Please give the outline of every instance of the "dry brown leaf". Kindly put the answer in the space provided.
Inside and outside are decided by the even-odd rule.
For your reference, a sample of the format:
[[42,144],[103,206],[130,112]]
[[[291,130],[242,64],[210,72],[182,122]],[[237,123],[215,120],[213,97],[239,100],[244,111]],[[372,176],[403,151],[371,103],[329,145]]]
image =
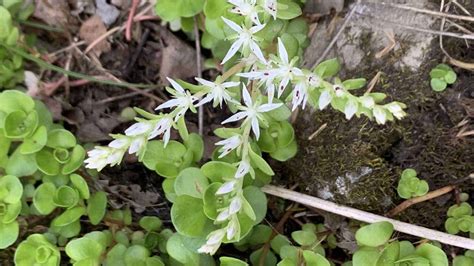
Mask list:
[[[88,44],[93,42],[101,36],[107,32],[107,29],[99,16],[96,15],[91,17],[86,21],[81,26],[79,34],[80,38],[84,40]],[[107,40],[103,40],[96,44],[92,50],[98,57],[103,53],[111,50],[111,47]]]
[[34,17],[40,19],[50,26],[56,26],[65,27],[69,25],[72,21],[71,15],[71,11],[68,5],[67,1],[61,0],[35,0],[35,8]]

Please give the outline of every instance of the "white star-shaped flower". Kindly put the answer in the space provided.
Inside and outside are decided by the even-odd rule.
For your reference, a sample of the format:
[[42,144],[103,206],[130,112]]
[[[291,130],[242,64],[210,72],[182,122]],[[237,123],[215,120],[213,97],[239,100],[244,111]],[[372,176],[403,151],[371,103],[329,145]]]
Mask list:
[[261,105],[257,102],[254,104],[248,91],[245,85],[243,87],[242,94],[245,106],[239,106],[238,108],[243,111],[238,112],[222,122],[222,124],[239,121],[245,118],[244,123],[248,122],[251,124],[252,130],[257,140],[259,139],[260,132],[259,125],[259,121],[264,121],[262,113],[268,112],[277,108],[283,104],[278,102],[277,104],[273,103],[261,104]]
[[295,86],[295,89],[293,90],[292,105],[292,111],[296,110],[296,108],[300,105],[302,105],[302,109],[305,109],[306,104],[309,96],[308,91],[308,84],[306,79],[301,79],[303,80],[299,80]]
[[194,103],[198,98],[189,93],[189,91],[185,91],[175,80],[168,78],[167,79],[171,84],[174,89],[173,96],[174,94],[174,99],[169,100],[166,102],[158,106],[155,110],[158,110],[167,108],[171,108],[175,107],[178,111],[174,119],[175,122],[186,113],[187,110],[191,108],[192,110],[194,107]]
[[257,42],[257,38],[254,35],[265,27],[265,24],[262,24],[254,26],[249,29],[242,27],[238,25],[234,22],[223,17],[222,18],[224,21],[231,29],[238,34],[229,38],[230,39],[236,39],[230,48],[223,60],[221,64],[223,64],[229,60],[233,56],[242,48],[244,50],[249,49],[261,62],[266,63],[264,56]]
[[256,4],[256,0],[228,0],[228,2],[235,6],[231,8],[230,12],[234,13],[250,18],[253,23],[257,25],[261,24],[258,17],[258,10]]
[[215,107],[219,104],[222,109],[222,101],[229,102],[234,102],[227,89],[228,88],[239,86],[240,82],[231,82],[217,83],[213,82],[200,78],[195,78],[201,85],[205,86],[207,90],[207,95],[195,106],[197,107],[207,103],[213,100],[213,107]]
[[281,39],[282,38],[278,38],[278,61],[276,62],[278,66],[276,75],[281,79],[278,88],[278,97],[280,97],[286,87],[289,83],[291,81],[297,76],[302,76],[303,74],[302,70],[294,66],[296,63],[297,59],[295,58],[290,61],[288,57],[287,51]]
[[166,115],[163,117],[158,121],[148,137],[148,139],[152,139],[159,135],[163,134],[163,137],[164,144],[165,148],[168,142],[169,142],[170,136],[171,127],[173,126],[173,119],[168,115]]
[[218,141],[220,142],[215,143],[215,145],[222,145],[224,146],[220,149],[221,153],[219,157],[220,158],[224,157],[225,156],[231,152],[233,150],[239,147],[242,143],[242,141],[240,135],[236,135],[234,136],[233,136],[224,140]]
[[273,102],[274,95],[275,93],[275,88],[274,81],[278,74],[278,71],[274,69],[268,69],[266,70],[260,70],[237,74],[237,76],[239,76],[250,79],[251,80],[258,80],[260,84],[264,84],[267,92],[269,104]]
[[263,6],[266,11],[275,19],[277,18],[277,0],[265,0],[264,2],[264,6]]

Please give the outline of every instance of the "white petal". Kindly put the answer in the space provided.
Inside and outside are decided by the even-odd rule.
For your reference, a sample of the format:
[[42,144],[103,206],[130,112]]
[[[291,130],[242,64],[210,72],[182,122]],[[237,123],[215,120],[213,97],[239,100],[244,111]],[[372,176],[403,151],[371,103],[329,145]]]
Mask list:
[[235,178],[239,179],[245,176],[250,170],[250,163],[248,161],[242,160],[244,161],[241,161],[235,175]]
[[237,39],[231,46],[229,50],[221,63],[222,64],[224,64],[226,62],[236,54],[242,45],[243,44],[243,40],[241,39]]
[[214,231],[209,234],[209,237],[206,243],[208,245],[212,245],[219,244],[222,240],[222,239],[225,235],[225,231],[222,229]]
[[170,128],[168,128],[165,132],[163,138],[164,144],[165,149],[169,141],[170,137]]
[[347,120],[351,119],[356,112],[358,108],[357,103],[355,100],[350,99],[346,104],[344,111]]
[[258,120],[255,116],[254,118],[252,118],[251,122],[252,130],[254,133],[257,140],[259,139],[260,131]]
[[262,52],[260,48],[256,42],[251,40],[249,44],[249,46],[252,52],[262,63],[266,64],[266,61]]
[[386,120],[386,114],[384,109],[378,106],[375,106],[373,110],[373,114],[375,118],[377,123],[381,124],[385,124]]
[[257,25],[250,28],[250,32],[253,34],[257,33],[258,32],[264,28],[265,26],[265,24],[259,24],[261,25]]
[[323,91],[320,96],[319,101],[319,109],[321,110],[325,108],[331,101],[332,100],[332,96],[328,90],[323,90]]
[[216,221],[219,222],[227,220],[229,218],[230,214],[228,209],[226,209],[224,210],[218,214],[217,218],[216,216]]
[[238,33],[241,33],[242,32],[242,28],[234,22],[230,20],[225,18],[226,17],[221,17],[228,26],[232,29]]
[[213,99],[213,95],[210,93],[205,96],[207,97],[205,97],[194,106],[198,107],[205,104],[209,102]]
[[275,91],[275,85],[273,83],[269,83],[271,84],[267,85],[267,89],[265,90],[267,90],[268,98],[268,102],[271,103],[273,102]]
[[236,213],[240,211],[242,204],[242,202],[240,198],[239,197],[235,197],[231,202],[229,206],[229,212],[231,215]]
[[131,142],[129,150],[129,154],[133,154],[139,151],[142,147],[145,141],[143,138],[137,138]]
[[281,81],[279,85],[278,93],[278,97],[282,97],[281,96],[286,88],[289,82],[289,78],[288,76],[284,76],[284,77]]
[[220,195],[229,193],[229,192],[233,191],[234,187],[237,181],[233,180],[225,183],[220,187],[216,193],[216,195]]
[[159,110],[162,109],[174,107],[179,105],[181,101],[179,100],[181,99],[171,99],[163,103],[157,107],[156,106],[155,110]]
[[225,82],[220,85],[224,88],[226,88],[235,87],[239,85],[240,85],[241,82]]
[[252,99],[244,83],[242,93],[243,100],[246,106],[251,107],[253,104]]
[[237,232],[237,226],[233,224],[235,224],[235,221],[234,223],[229,223],[228,227],[227,228],[227,239],[231,240],[236,234]]
[[263,104],[259,106],[258,105],[257,111],[263,113],[263,112],[267,112],[278,108],[282,106],[284,104],[282,103],[271,103],[267,104]]
[[259,71],[253,71],[249,72],[243,73],[238,73],[237,76],[238,76],[251,79],[261,79],[263,77],[264,73]]
[[248,116],[248,112],[244,111],[242,111],[233,115],[227,119],[222,122],[221,124],[227,124],[225,123],[235,122],[240,120]]
[[363,96],[359,98],[359,100],[362,104],[364,107],[368,108],[372,108],[375,104],[374,99],[372,97],[368,96]]
[[182,87],[182,86],[172,79],[167,77],[167,79],[171,84],[175,90],[183,94],[185,93],[185,91]]
[[109,143],[108,145],[109,147],[117,149],[121,149],[125,147],[129,144],[129,140],[126,138],[119,138],[121,139],[116,139]]
[[194,78],[201,84],[205,86],[211,87],[215,86],[215,83],[212,82],[198,77]]
[[134,124],[124,131],[127,136],[135,136],[143,134],[149,130],[151,129],[151,125],[147,123],[143,122],[139,122]]
[[281,42],[281,38],[278,38],[278,53],[280,58],[284,64],[289,64],[288,54],[286,49],[282,41]]

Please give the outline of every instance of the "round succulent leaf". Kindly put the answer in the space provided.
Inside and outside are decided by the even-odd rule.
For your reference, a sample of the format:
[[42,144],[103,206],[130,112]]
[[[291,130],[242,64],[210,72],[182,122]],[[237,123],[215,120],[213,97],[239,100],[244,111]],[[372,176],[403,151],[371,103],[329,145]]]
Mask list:
[[235,258],[229,257],[228,257],[222,256],[224,257],[219,257],[219,261],[221,266],[248,266],[249,264],[241,260]]
[[250,158],[252,163],[254,163],[258,169],[262,170],[265,174],[272,175],[272,176],[275,174],[268,163],[259,155],[255,152],[254,152],[252,148],[248,150],[250,151],[249,152]]
[[417,177],[417,173],[416,170],[415,170],[411,168],[407,168],[406,170],[405,168],[401,175],[401,177],[402,179],[409,178]]
[[165,266],[165,265],[161,258],[157,256],[153,256],[153,257],[146,258],[145,263],[146,266]]
[[[264,114],[265,116],[269,116],[272,120],[280,121],[284,121],[288,120],[292,113],[290,109],[287,105],[283,104],[283,105]],[[283,103],[282,101],[278,99],[274,99],[273,102],[276,103]]]
[[129,247],[128,247],[126,251],[124,256],[126,265],[143,265],[148,257],[150,256],[150,251],[146,248],[144,246],[138,245],[133,245]]
[[165,21],[172,21],[177,19],[181,17],[191,17],[197,14],[203,10],[205,0],[161,0],[156,3],[155,7],[155,11],[158,16]]
[[[22,207],[22,202],[20,201],[14,203],[6,205],[7,206],[3,207],[7,209],[2,214],[0,217],[3,219],[0,222],[1,223],[8,224],[15,221],[19,214],[20,214]],[[0,203],[0,206],[4,204],[5,203]]]
[[168,240],[166,244],[166,250],[169,255],[174,259],[181,263],[191,265],[190,263],[194,262],[199,261],[199,255],[196,253],[190,250],[185,246],[184,241],[183,242],[184,237],[177,233],[174,233]]
[[56,192],[56,187],[53,183],[47,182],[45,182],[40,185],[35,191],[33,198],[33,203],[38,212],[43,215],[47,215],[51,213],[56,207],[56,204],[54,203],[53,196]]
[[456,81],[457,77],[457,74],[453,71],[448,71],[444,77],[444,79],[448,84],[452,84]]
[[456,219],[451,217],[452,218],[448,218],[445,222],[445,227],[446,231],[450,234],[455,234],[459,233],[460,230],[459,229],[456,222]]
[[265,194],[258,188],[254,186],[249,186],[243,189],[243,193],[245,200],[243,200],[242,206],[243,212],[238,214],[241,225],[241,230],[242,234],[247,234],[250,229],[247,229],[246,226],[250,225],[250,228],[259,223],[263,220],[266,214],[267,208],[267,200]]
[[73,148],[77,143],[75,136],[69,131],[64,129],[54,129],[50,131],[48,135],[47,146],[53,148]]
[[270,153],[270,156],[274,159],[283,162],[288,160],[292,158],[296,155],[298,148],[297,142],[294,139],[290,144],[284,147],[279,148],[274,152]]
[[419,180],[418,184],[417,185],[416,190],[414,194],[414,196],[418,197],[427,194],[429,190],[429,186],[427,182],[424,180]]
[[70,224],[76,221],[84,214],[85,214],[86,210],[84,207],[78,206],[66,210],[60,215],[53,219],[51,223],[52,226],[60,227],[63,226]]
[[[34,109],[35,103],[31,97],[24,93],[17,90],[4,90],[0,95],[0,110],[6,113],[10,113],[15,111],[20,110],[26,113],[28,113]],[[1,17],[3,18],[7,17],[2,15]],[[6,25],[3,22],[2,25]],[[1,37],[1,32],[0,35]]]
[[297,247],[290,245],[285,245],[280,248],[279,254],[282,259],[288,258],[296,261],[298,257],[299,250]]
[[293,240],[301,246],[309,246],[313,244],[313,243],[317,241],[317,238],[314,232],[310,232],[302,230],[298,230],[300,231],[295,231],[291,233]]
[[56,205],[57,206],[67,208],[75,206],[78,203],[79,199],[79,192],[75,189],[69,186],[65,185],[57,188],[53,197],[53,200]]
[[272,229],[268,226],[264,225],[256,225],[252,230],[250,234],[245,238],[248,244],[253,246],[261,244],[264,244],[269,240],[272,233]]
[[17,221],[13,221],[13,222],[6,224],[4,223],[0,223],[0,236],[1,234],[0,241],[0,249],[4,249],[15,243],[18,237],[19,233],[19,225]]
[[201,169],[202,173],[213,182],[223,182],[224,178],[230,178],[234,176],[236,171],[237,171],[237,168],[231,164],[226,162],[216,161],[211,161],[206,163],[201,167]]
[[203,198],[204,210],[204,212],[209,219],[215,220],[217,216],[217,210],[226,207],[225,205],[226,201],[225,202],[225,197],[221,195],[216,195],[217,190],[222,186],[222,183],[216,182],[217,183],[213,183],[206,188]]
[[179,168],[173,161],[169,160],[163,160],[156,163],[155,169],[158,174],[166,178],[176,178],[179,173]]
[[37,152],[43,148],[46,144],[47,140],[47,130],[45,126],[41,126],[36,129],[36,130],[33,135],[24,139],[22,144],[20,146],[20,152],[23,154],[31,154]]
[[93,239],[85,237],[75,239],[71,241],[65,246],[65,251],[68,257],[74,261],[79,262],[85,260],[98,260],[102,254],[105,249],[101,244]]
[[27,176],[33,175],[38,169],[34,154],[29,154],[27,155],[21,154],[20,149],[16,149],[13,153],[8,159],[6,165],[5,170],[8,175],[13,175],[18,177]]
[[58,242],[61,242],[61,238],[66,239],[68,239],[76,236],[80,234],[81,228],[80,220],[78,218],[77,220],[69,224],[62,226],[55,226],[51,225],[50,230],[59,236]]
[[273,152],[277,150],[277,146],[275,142],[275,140],[272,136],[269,128],[266,129],[262,130],[258,142],[259,147],[265,152]]
[[429,260],[430,266],[444,266],[449,265],[448,259],[446,255],[443,250],[433,245],[428,243],[423,243],[425,244],[422,244],[416,248],[415,254],[425,258]]
[[440,92],[445,90],[447,86],[446,80],[445,82],[444,80],[437,78],[433,78],[435,79],[431,79],[430,84],[431,88],[435,91]]
[[400,246],[398,241],[395,241],[384,247],[376,263],[376,266],[395,265],[395,263],[399,257],[400,253]]
[[400,181],[397,188],[397,192],[400,197],[404,199],[408,199],[412,197],[412,191],[408,184],[406,182],[402,182],[400,179]]
[[303,251],[303,257],[306,264],[306,265],[323,266],[329,266],[331,265],[327,259],[321,255],[308,250],[304,250],[306,251]]
[[52,158],[54,158],[53,152],[50,148],[45,148],[35,154],[36,163],[40,171],[47,175],[54,176],[59,174],[60,172],[60,163]]
[[174,203],[175,200],[177,196],[174,190],[174,183],[176,179],[177,178],[166,178],[162,183],[162,187],[165,194],[166,199],[173,203]]
[[108,265],[123,265],[125,253],[127,249],[127,245],[126,247],[124,244],[118,243],[111,249],[107,252],[106,263]]
[[164,157],[164,144],[162,141],[158,141],[154,140],[156,141],[149,141],[146,146],[146,150],[143,157],[142,162],[147,168],[154,171],[158,160]]
[[207,0],[204,5],[204,14],[207,20],[207,18],[212,19],[219,19],[225,14],[227,10],[230,6],[226,1],[216,0]]
[[63,148],[57,148],[53,150],[53,155],[55,160],[61,164],[62,164],[66,163],[69,159],[70,154],[68,150]]
[[377,247],[386,243],[390,238],[394,230],[394,228],[392,224],[383,220],[382,222],[373,223],[373,224],[366,225],[357,230],[355,237],[358,243],[358,244],[370,247]]
[[277,18],[285,20],[289,20],[297,17],[301,15],[302,11],[299,5],[295,2],[291,0],[279,0],[277,3],[277,10],[278,10],[277,14]]
[[359,78],[355,79],[352,79],[346,80],[342,83],[345,89],[350,90],[354,90],[359,89],[365,86],[366,84],[367,83],[365,78]]
[[87,183],[82,176],[81,176],[77,174],[71,174],[70,179],[70,180],[74,187],[78,190],[80,195],[82,199],[89,199],[90,195],[90,193],[89,188]]
[[191,150],[193,154],[193,161],[197,162],[201,160],[204,152],[204,144],[203,140],[201,136],[195,133],[191,133],[188,137],[184,142],[184,144],[188,150]]
[[86,153],[84,149],[81,145],[76,145],[71,152],[70,155],[69,161],[63,165],[61,172],[63,175],[67,175],[72,173],[74,172],[81,167],[85,158]]
[[183,195],[177,197],[171,209],[171,219],[176,229],[180,234],[191,237],[203,237],[208,235],[215,227],[210,219],[205,215],[203,208],[204,208],[203,201],[187,195]]
[[474,258],[469,257],[465,256],[461,256],[457,255],[453,260],[453,266],[470,266],[474,265]]
[[414,246],[411,242],[407,241],[400,241],[399,244],[399,258],[403,258],[407,256],[412,255],[414,252],[415,254],[415,248]]
[[362,247],[355,252],[352,258],[352,260],[353,266],[375,266],[379,257],[380,257],[380,253],[377,248],[371,247]]
[[250,259],[251,265],[256,265],[273,266],[277,264],[277,259],[273,252],[272,251],[268,251],[265,255],[265,257],[263,260],[264,264],[260,264],[261,257],[263,252],[263,248],[261,248],[255,251],[250,254]]
[[11,175],[5,175],[7,176],[0,177],[0,192],[1,190],[0,202],[3,202],[9,204],[19,202],[23,194],[23,186],[18,178],[18,177]]
[[90,198],[87,201],[87,214],[91,223],[91,224],[96,225],[100,223],[105,215],[106,211],[107,203],[107,196],[105,192],[101,191],[97,191],[96,193],[92,194]]
[[177,195],[177,196],[186,195],[201,199],[206,189],[209,185],[209,182],[206,176],[202,173],[201,169],[193,167],[189,167],[181,171],[176,178],[174,185],[174,189]]
[[473,212],[472,207],[469,203],[465,202],[463,202],[459,205],[455,205],[451,206],[448,210],[447,215],[451,217],[460,217],[466,215],[472,215]]
[[287,33],[284,33],[280,35],[280,37],[286,49],[288,54],[288,58],[293,58],[297,56],[298,55],[299,43],[297,39],[291,34]]
[[283,246],[290,245],[291,243],[291,242],[286,236],[279,234],[278,234],[271,240],[270,244],[272,249],[275,253],[280,254],[280,250]]
[[315,75],[316,74],[323,79],[331,77],[335,75],[339,72],[340,68],[340,64],[336,58],[326,60],[317,65],[314,71]]
[[163,224],[161,220],[157,217],[153,216],[143,216],[139,221],[139,225],[144,229],[149,232],[156,231],[161,228],[162,224]]
[[430,77],[433,78],[444,78],[448,71],[438,68],[435,68],[430,71]]
[[292,125],[287,121],[281,121],[277,131],[277,142],[279,147],[285,147],[289,145],[294,139],[294,130]]
[[35,104],[34,108],[36,111],[38,115],[38,124],[46,127],[46,129],[50,129],[53,124],[53,120],[51,112],[49,110],[43,102],[39,100],[35,100]]

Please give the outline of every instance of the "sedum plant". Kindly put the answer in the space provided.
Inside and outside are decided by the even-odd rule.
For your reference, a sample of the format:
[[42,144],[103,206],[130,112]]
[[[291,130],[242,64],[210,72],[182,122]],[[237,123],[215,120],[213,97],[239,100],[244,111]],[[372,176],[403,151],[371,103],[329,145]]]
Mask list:
[[60,252],[58,247],[50,242],[44,235],[40,234],[32,234],[24,241],[19,244],[15,253],[14,260],[15,265],[20,266],[40,265],[43,266],[55,266],[60,264],[61,258]]
[[447,88],[448,84],[452,84],[456,81],[457,77],[457,76],[453,69],[449,66],[445,64],[439,64],[434,68],[430,71],[430,75],[431,79],[430,83],[431,87],[433,90],[438,92],[443,91]]
[[[171,217],[178,234],[204,242],[196,251],[214,255],[222,243],[235,243],[242,239],[264,218],[266,211],[266,197],[258,188],[269,182],[274,172],[264,158],[266,152],[271,157],[283,161],[295,155],[297,148],[292,127],[287,121],[293,111],[299,108],[304,109],[308,106],[322,110],[329,106],[343,113],[347,119],[364,116],[381,124],[405,117],[405,105],[399,102],[381,103],[387,96],[382,93],[367,93],[357,96],[352,92],[365,86],[365,79],[351,79],[343,81],[335,76],[341,67],[335,59],[324,61],[313,70],[299,67],[303,44],[307,38],[298,30],[307,27],[304,21],[293,19],[302,13],[297,1],[286,0],[282,1],[269,0],[263,1],[244,0],[240,1],[178,1],[178,8],[165,8],[169,1],[158,1],[158,14],[177,11],[169,20],[180,17],[192,16],[204,8],[206,30],[203,36],[217,34],[222,35],[211,37],[209,43],[216,42],[213,53],[216,58],[222,59],[224,73],[212,81],[196,78],[198,85],[168,78],[171,87],[166,88],[173,98],[157,107],[158,113],[152,114],[136,108],[141,117],[122,134],[111,135],[115,139],[106,146],[98,146],[89,152],[85,167],[101,170],[108,165],[112,166],[119,165],[125,153],[136,154],[141,162],[164,177],[163,186],[167,198],[173,202]],[[234,114],[222,121],[223,125],[237,126],[217,128],[214,133],[221,138],[213,155],[212,161],[199,165],[202,156],[203,142],[200,136],[188,132],[184,116],[189,111],[196,113],[196,107],[211,103],[214,108],[221,109],[226,105]],[[171,139],[171,129],[178,130],[181,141]],[[203,3],[208,4],[189,13],[182,11]],[[216,51],[228,46],[227,51]],[[161,140],[151,140],[159,136]]]
[[448,218],[445,222],[445,228],[448,233],[453,234],[457,234],[461,232],[474,234],[474,218],[472,208],[470,204],[466,202],[463,202],[458,205],[454,205],[449,208],[447,214]]
[[397,187],[398,194],[401,198],[408,199],[425,195],[429,190],[429,185],[425,180],[421,180],[417,177],[417,173],[414,169],[408,168],[403,171]]
[[433,244],[427,243],[420,244],[416,247],[408,241],[390,240],[393,233],[393,225],[388,222],[379,222],[361,227],[356,233],[355,237],[359,246],[358,250],[354,254],[352,260],[352,266],[383,265],[385,266],[406,265],[449,266],[447,257],[443,250]]

